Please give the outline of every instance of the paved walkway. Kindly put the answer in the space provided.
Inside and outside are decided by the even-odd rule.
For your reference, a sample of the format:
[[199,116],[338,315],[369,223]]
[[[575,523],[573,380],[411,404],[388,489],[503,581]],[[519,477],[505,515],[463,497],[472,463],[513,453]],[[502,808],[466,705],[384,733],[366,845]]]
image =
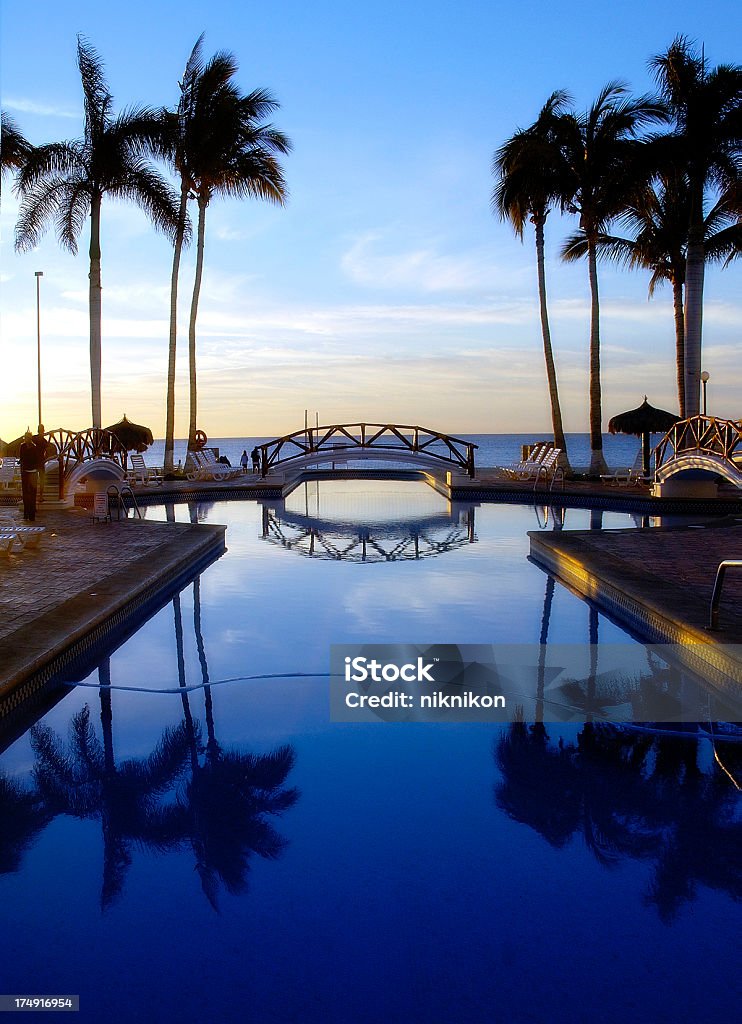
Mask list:
[[648,614],[661,616],[678,627],[680,642],[742,644],[742,573],[729,573],[725,581],[720,611],[720,631],[709,634],[706,630],[711,595],[718,563],[727,558],[742,558],[742,523],[738,517],[709,522],[702,527],[605,531],[583,531],[531,534],[531,552],[538,562],[551,561],[557,573],[589,597],[597,589],[611,587],[621,591],[634,606],[646,608]]
[[[214,546],[223,548],[224,527],[156,522],[135,519],[93,525],[89,511],[77,509],[69,511],[40,511],[36,524],[47,528],[39,547],[0,556],[0,692],[19,682],[145,592],[189,565]],[[21,523],[19,511],[10,514]]]

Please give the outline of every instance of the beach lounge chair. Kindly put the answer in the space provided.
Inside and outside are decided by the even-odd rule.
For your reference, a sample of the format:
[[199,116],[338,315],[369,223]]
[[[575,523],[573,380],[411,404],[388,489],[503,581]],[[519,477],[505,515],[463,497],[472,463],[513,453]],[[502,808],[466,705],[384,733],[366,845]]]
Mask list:
[[7,489],[14,486],[16,477],[19,472],[18,463],[17,459],[5,456],[0,467],[0,487]]
[[241,468],[228,466],[223,463],[218,462],[212,449],[204,448],[200,453],[204,465],[210,469],[214,469],[218,474],[223,474],[225,479],[231,479],[242,475]]
[[46,529],[44,526],[25,526],[3,523],[0,527],[0,551],[7,554],[12,550],[13,546],[17,543],[21,549],[38,547],[41,539]]
[[534,469],[533,474],[531,478],[534,479],[534,489],[540,481],[547,483],[552,487],[557,477],[560,476],[563,484],[564,478],[563,468],[559,465],[559,458],[562,453],[562,449],[552,447]]
[[143,486],[150,484],[160,485],[163,481],[163,477],[161,469],[147,466],[142,455],[134,453],[129,456],[131,467],[127,473],[127,482],[131,485],[139,484]]
[[208,449],[203,449],[189,452],[190,458],[197,468],[188,474],[188,480],[207,481],[229,480],[241,475],[241,467],[233,468],[217,462],[213,452]]
[[513,479],[532,479],[536,469],[549,451],[553,449],[553,442],[537,442],[531,449],[527,459],[509,466],[496,467],[502,472],[509,477]]
[[636,457],[633,466],[629,467],[618,467],[611,473],[601,475],[601,480],[607,483],[624,487],[649,482],[648,478],[645,478],[643,474],[643,455],[641,450]]

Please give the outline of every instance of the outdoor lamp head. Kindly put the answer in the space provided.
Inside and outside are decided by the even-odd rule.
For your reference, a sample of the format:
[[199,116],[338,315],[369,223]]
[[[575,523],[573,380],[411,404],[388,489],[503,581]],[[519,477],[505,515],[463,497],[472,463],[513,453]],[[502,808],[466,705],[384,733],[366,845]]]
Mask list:
[[43,276],[43,271],[37,271],[36,273],[35,271],[35,276],[38,278],[42,276]]
[[705,383],[710,379],[710,375],[707,371],[703,371],[701,374],[701,379],[703,383]]

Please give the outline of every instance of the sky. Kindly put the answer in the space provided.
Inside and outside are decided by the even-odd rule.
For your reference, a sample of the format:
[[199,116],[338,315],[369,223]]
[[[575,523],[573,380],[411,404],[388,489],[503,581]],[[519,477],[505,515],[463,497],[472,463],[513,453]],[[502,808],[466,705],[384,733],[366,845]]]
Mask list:
[[[273,119],[295,146],[283,162],[291,196],[286,208],[214,198],[207,213],[204,279],[198,325],[199,426],[213,437],[285,434],[303,425],[305,408],[322,422],[414,422],[450,433],[542,432],[551,428],[538,312],[533,234],[521,242],[490,211],[492,153],[518,128],[529,125],[552,90],[566,87],[583,110],[608,80],[624,79],[637,94],[652,87],[647,61],[681,32],[703,44],[710,63],[739,63],[739,6],[731,0],[705,5],[679,0],[614,4],[427,0],[425,4],[279,0],[275,3],[97,3],[3,0],[0,27],[0,100],[33,144],[78,137],[82,129],[81,90],[76,62],[76,33],[83,33],[102,55],[116,111],[133,104],[175,105],[182,68],[198,35],[205,31],[205,53],[233,50],[241,67],[236,80],[245,91],[267,87],[282,105]],[[51,227],[35,252],[19,255],[12,248],[18,202],[6,184],[0,217],[0,436],[8,440],[36,423],[36,271],[41,269],[42,409],[46,428],[90,426],[86,226],[76,257],[59,248]],[[103,335],[103,422],[117,421],[123,413],[164,435],[171,247],[135,207],[104,199],[102,215]],[[604,419],[639,404],[646,392],[654,405],[676,409],[671,290],[665,286],[648,302],[646,275],[604,265],[600,271]],[[558,249],[575,221],[552,214],[547,223],[547,283],[565,429],[586,430],[589,297],[586,264],[561,264]],[[711,267],[706,275],[703,365],[709,373],[709,412],[739,418],[742,263],[723,271]],[[183,255],[180,285],[176,436],[187,434],[187,326],[195,256],[193,247]]]

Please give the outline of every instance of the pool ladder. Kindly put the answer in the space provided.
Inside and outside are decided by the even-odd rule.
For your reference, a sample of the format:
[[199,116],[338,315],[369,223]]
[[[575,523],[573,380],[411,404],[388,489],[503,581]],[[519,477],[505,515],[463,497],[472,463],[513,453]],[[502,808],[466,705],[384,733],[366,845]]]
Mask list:
[[[115,502],[117,514],[117,521],[120,521],[122,507],[125,513],[129,513],[125,499],[130,498],[130,507],[139,519],[142,519],[141,511],[136,500],[134,493],[131,487],[127,482],[121,485],[113,484],[108,487],[107,492],[110,508],[110,502],[111,498],[116,498]],[[127,514],[124,518],[128,518]]]

